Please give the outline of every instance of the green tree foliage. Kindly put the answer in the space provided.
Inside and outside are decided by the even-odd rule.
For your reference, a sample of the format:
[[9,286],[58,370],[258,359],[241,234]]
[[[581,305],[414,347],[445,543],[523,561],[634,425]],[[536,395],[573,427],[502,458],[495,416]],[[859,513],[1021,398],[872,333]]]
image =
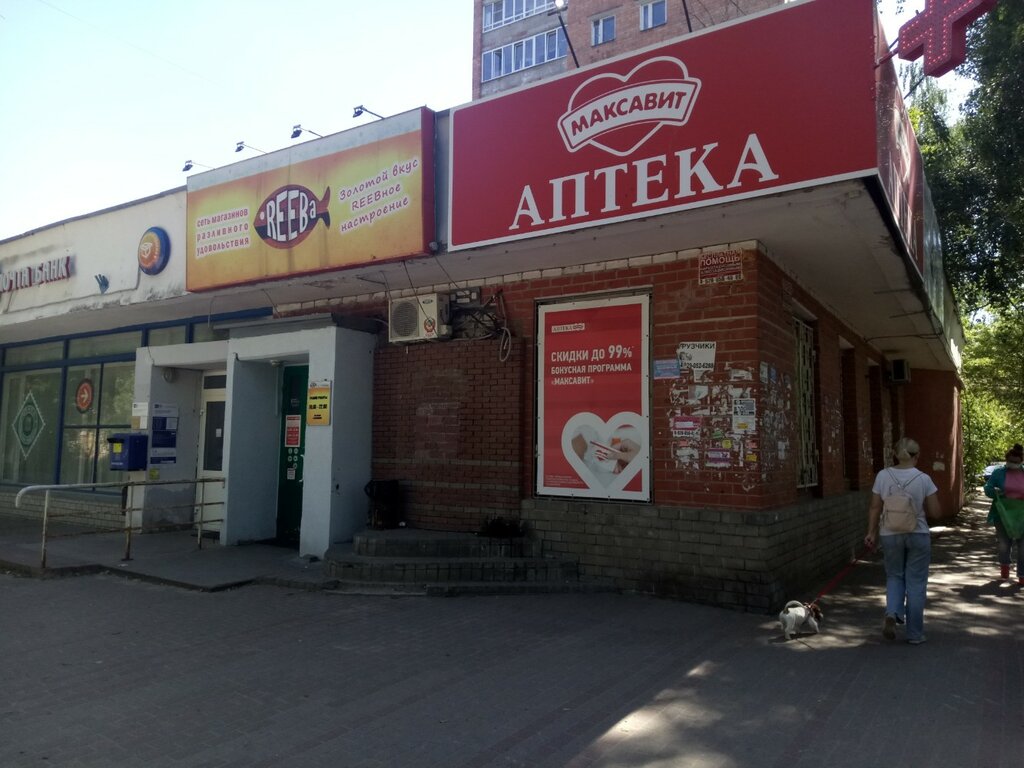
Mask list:
[[1004,0],[970,29],[967,61],[960,72],[977,82],[956,122],[951,122],[941,83],[928,80],[914,90],[912,112],[942,234],[946,274],[967,322],[963,374],[965,386],[963,401],[966,476],[976,475],[991,460],[1001,458],[1009,445],[1024,439],[1024,310],[1024,1]]
[[963,422],[965,478],[976,476],[991,461],[1001,459],[1007,448],[1015,442],[1024,442],[1024,438],[1014,425],[1024,423],[1020,416],[1024,411],[1024,393],[1018,384],[1024,365],[1024,328],[1021,324],[1024,314],[1019,310],[1007,310],[998,316],[975,320],[966,325],[967,348],[964,359],[963,374],[965,385],[963,397]]
[[915,91],[912,111],[942,232],[947,276],[963,311],[970,313],[984,306],[997,310],[1024,302],[1024,104],[1024,2],[1003,2],[971,28],[968,57],[962,72],[977,82],[956,125],[949,126],[945,98],[932,81]]

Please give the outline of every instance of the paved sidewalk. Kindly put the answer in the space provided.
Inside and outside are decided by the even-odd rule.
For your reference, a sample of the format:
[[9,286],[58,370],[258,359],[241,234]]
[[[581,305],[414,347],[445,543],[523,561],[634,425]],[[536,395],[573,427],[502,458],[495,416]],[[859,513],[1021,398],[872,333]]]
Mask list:
[[318,589],[331,583],[324,575],[322,562],[299,556],[293,549],[265,544],[250,544],[224,548],[214,541],[206,541],[201,550],[192,531],[174,531],[132,535],[129,559],[125,560],[126,538],[124,533],[95,533],[82,526],[53,524],[46,548],[46,570],[41,569],[41,521],[0,512],[0,569],[28,575],[59,577],[101,572],[113,572],[158,583],[207,591],[227,589],[253,583],[263,583]]
[[454,598],[364,597],[263,586],[208,593],[101,574],[52,580],[0,575],[0,766],[253,768],[259,766],[401,767],[646,768],[744,768],[901,766],[1015,768],[1024,765],[1024,596],[1020,587],[995,581],[994,538],[980,502],[964,512],[958,528],[937,531],[924,646],[881,638],[884,573],[878,557],[858,565],[826,599],[824,633],[785,642],[773,618],[633,595],[597,594]]

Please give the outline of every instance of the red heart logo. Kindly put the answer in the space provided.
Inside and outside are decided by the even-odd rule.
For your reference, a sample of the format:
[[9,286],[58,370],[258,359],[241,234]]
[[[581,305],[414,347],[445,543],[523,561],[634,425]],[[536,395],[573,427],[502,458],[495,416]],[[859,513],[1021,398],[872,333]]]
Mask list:
[[570,98],[567,111],[559,120],[559,129],[568,150],[573,153],[588,144],[618,156],[625,156],[633,153],[664,125],[683,125],[687,122],[701,85],[700,80],[690,77],[683,62],[671,57],[657,57],[640,64],[625,76],[614,73],[603,73],[590,78],[579,86]]

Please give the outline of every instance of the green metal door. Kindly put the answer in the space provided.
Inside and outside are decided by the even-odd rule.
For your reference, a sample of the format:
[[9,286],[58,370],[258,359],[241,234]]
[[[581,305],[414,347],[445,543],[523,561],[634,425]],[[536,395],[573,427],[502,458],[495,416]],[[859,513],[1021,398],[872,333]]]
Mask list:
[[277,538],[280,543],[298,546],[301,523],[303,492],[303,470],[305,443],[306,405],[308,386],[308,366],[290,366],[283,369],[282,394],[282,416],[279,487],[277,519]]

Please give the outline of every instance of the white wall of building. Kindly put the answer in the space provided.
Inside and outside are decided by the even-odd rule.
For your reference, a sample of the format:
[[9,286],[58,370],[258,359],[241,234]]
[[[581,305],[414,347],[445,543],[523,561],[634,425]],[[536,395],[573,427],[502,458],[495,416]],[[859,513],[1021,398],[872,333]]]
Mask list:
[[[0,271],[8,276],[70,258],[71,269],[69,278],[8,289],[0,293],[0,325],[6,342],[20,341],[117,327],[137,323],[175,318],[175,314],[160,307],[162,302],[185,295],[185,191],[180,189],[97,213],[57,223],[19,237],[0,242]],[[139,269],[138,248],[145,231],[155,226],[166,230],[170,241],[170,254],[166,267],[157,275],[147,275]],[[125,314],[124,307],[147,308],[138,315]],[[104,276],[108,287],[103,291],[97,276]]]
[[[139,349],[136,355],[134,401],[150,410],[154,404],[175,406],[178,410],[177,455],[174,463],[154,465],[149,473],[133,473],[134,479],[179,480],[195,480],[198,457],[202,378],[205,370],[221,370],[226,368],[227,341],[165,346]],[[135,524],[147,526],[186,523],[192,520],[195,486],[190,484],[157,485],[135,491],[134,504],[143,508],[136,514]],[[151,433],[151,425],[146,426],[147,433]]]
[[371,474],[373,358],[376,336],[333,326],[304,327],[298,322],[273,333],[263,326],[236,330],[229,341],[227,427],[225,462],[228,478],[225,526],[221,542],[228,544],[274,537],[277,511],[277,483],[281,445],[280,370],[285,364],[308,364],[310,381],[332,381],[332,410],[330,426],[306,426],[300,554],[322,557],[332,542],[351,539],[353,533],[365,525],[367,502],[363,489]]

